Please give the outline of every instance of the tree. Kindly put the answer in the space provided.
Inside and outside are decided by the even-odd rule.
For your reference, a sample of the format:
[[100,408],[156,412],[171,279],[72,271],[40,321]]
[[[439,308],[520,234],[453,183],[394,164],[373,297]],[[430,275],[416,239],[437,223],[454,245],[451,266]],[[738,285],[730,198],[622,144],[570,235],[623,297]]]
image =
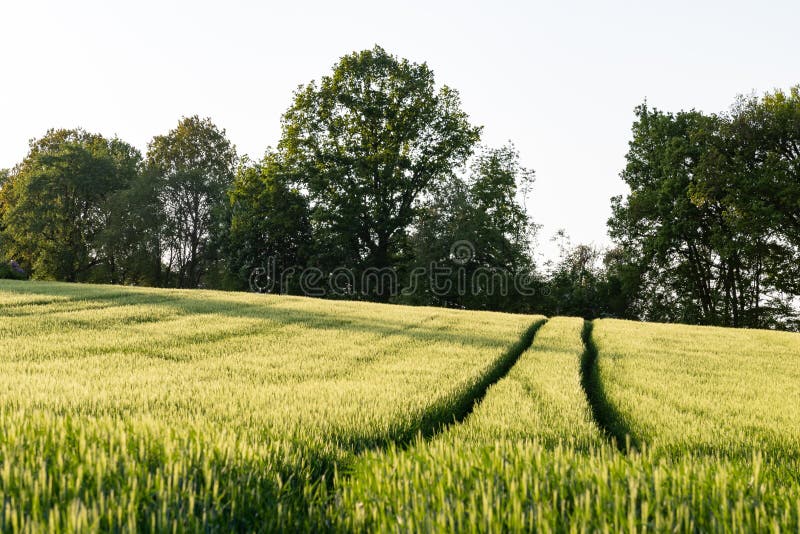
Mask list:
[[716,298],[711,269],[714,260],[710,242],[709,215],[692,203],[688,190],[694,178],[696,164],[702,151],[692,139],[693,132],[715,119],[694,111],[674,115],[653,110],[642,104],[637,110],[637,120],[633,127],[633,137],[627,157],[628,163],[621,177],[632,188],[627,200],[617,196],[612,202],[613,216],[609,222],[610,232],[631,260],[640,268],[647,286],[641,296],[646,301],[640,305],[646,317],[653,320],[715,323]]
[[229,195],[231,208],[231,224],[227,250],[230,268],[241,288],[246,287],[251,273],[258,268],[269,270],[266,275],[272,285],[269,289],[276,292],[287,292],[291,289],[283,285],[280,274],[295,266],[301,266],[306,263],[311,241],[311,232],[307,200],[297,189],[291,187],[278,154],[268,151],[261,163],[253,164],[246,161],[240,166]]
[[590,319],[601,317],[636,318],[637,312],[634,299],[638,292],[638,273],[625,256],[621,247],[604,250],[593,245],[581,244],[573,245],[564,230],[559,230],[553,238],[558,244],[560,253],[557,261],[550,264],[546,279],[547,290],[541,301],[539,312],[549,315],[561,315],[578,316]]
[[605,251],[603,258],[603,283],[601,300],[603,307],[599,315],[610,317],[629,319],[637,319],[642,317],[641,302],[642,274],[637,263],[627,256],[628,251],[621,247],[613,247]]
[[109,215],[98,237],[101,248],[106,251],[108,275],[111,283],[161,286],[166,282],[162,259],[162,232],[164,225],[164,214],[159,201],[160,183],[157,177],[151,172],[141,172],[130,184],[128,188],[118,191],[109,200]]
[[[483,148],[473,160],[467,176],[454,175],[426,201],[416,221],[410,241],[414,258],[413,267],[426,271],[427,276],[410,282],[418,285],[414,294],[405,296],[404,301],[424,304],[447,305],[476,309],[523,311],[530,309],[530,297],[518,291],[520,282],[529,285],[533,282],[534,265],[529,251],[536,227],[530,219],[523,204],[524,195],[532,184],[534,173],[520,164],[518,151],[510,144],[496,149]],[[450,274],[436,282],[429,275],[436,269]]]
[[[298,185],[308,193],[320,261],[331,266],[338,264],[361,268],[388,268],[393,266],[409,228],[418,212],[418,203],[422,195],[447,178],[470,154],[481,130],[471,125],[461,108],[457,92],[446,86],[436,89],[433,73],[427,66],[392,56],[378,46],[372,49],[345,56],[319,84],[313,82],[296,92],[293,104],[284,115],[282,137],[279,148]],[[385,289],[374,297],[387,301],[389,292]]]
[[742,223],[760,236],[758,241],[761,266],[770,283],[783,292],[796,295],[800,294],[800,180],[800,86],[796,86],[787,93],[779,90],[761,97],[740,98],[734,107],[725,134],[729,148],[710,162],[710,166],[722,161],[729,172],[711,175],[703,187],[703,193],[725,191],[730,214],[735,214]]
[[141,156],[134,148],[118,139],[110,139],[78,130],[49,130],[46,135],[30,143],[30,151],[23,162],[11,173],[1,191],[3,240],[7,249],[6,253],[24,264],[36,277],[68,281],[92,280],[107,281],[99,268],[111,258],[99,237],[111,214],[110,201],[114,195],[128,186],[137,174]]
[[176,278],[175,283],[178,287],[198,287],[219,252],[212,244],[220,242],[214,234],[228,225],[224,220],[226,199],[226,193],[232,182],[237,161],[235,148],[226,137],[225,131],[217,128],[210,120],[193,116],[181,120],[176,128],[165,135],[154,137],[148,146],[147,161],[147,170],[159,180],[159,197],[164,225],[161,233],[162,247],[169,272],[174,272]]
[[[3,194],[4,187],[9,180],[12,174],[11,169],[0,169],[0,253],[3,251],[1,247],[2,243],[3,223],[3,215],[5,211],[5,199],[7,195]],[[2,260],[2,254],[0,254],[0,258]]]
[[4,187],[11,175],[11,169],[0,169],[0,264],[2,264],[6,261],[8,261],[4,243],[4,214],[6,210],[5,198],[8,195],[3,193]]
[[[618,241],[620,256],[631,263],[624,270],[640,291],[635,303],[643,319],[734,326],[764,327],[786,325],[791,313],[775,279],[769,275],[781,254],[775,254],[781,242],[788,242],[788,237],[776,239],[780,232],[776,226],[785,210],[776,179],[781,173],[776,171],[769,152],[776,149],[775,141],[765,142],[766,128],[753,112],[758,102],[736,106],[730,114],[707,115],[694,111],[667,114],[643,105],[638,108],[623,178],[631,188],[630,196],[612,199],[613,216],[609,222],[611,236]],[[791,179],[782,182],[790,189]]]
[[601,296],[599,287],[603,277],[600,261],[602,254],[596,247],[584,244],[572,245],[569,238],[564,230],[559,230],[553,238],[559,245],[559,259],[551,268],[547,278],[548,295],[546,310],[548,314],[578,316],[594,319],[602,314]]
[[703,157],[697,183],[692,187],[691,198],[697,206],[718,205],[721,218],[729,230],[719,238],[718,247],[728,256],[725,289],[732,288],[725,296],[725,309],[730,299],[735,323],[766,327],[786,326],[797,318],[792,305],[792,296],[800,294],[798,261],[800,257],[800,100],[800,89],[794,88],[788,94],[778,91],[759,97],[740,97],[725,118]]

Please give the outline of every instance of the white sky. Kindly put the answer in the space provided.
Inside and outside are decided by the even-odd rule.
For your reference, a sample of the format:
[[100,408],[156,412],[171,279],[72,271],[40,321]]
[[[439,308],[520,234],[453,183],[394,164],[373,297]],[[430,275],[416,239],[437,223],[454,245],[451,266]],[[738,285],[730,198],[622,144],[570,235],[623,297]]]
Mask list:
[[226,131],[241,153],[257,158],[280,137],[280,119],[296,86],[328,73],[341,55],[379,44],[394,54],[431,65],[438,82],[457,88],[474,123],[484,125],[484,142],[495,145],[514,140],[525,164],[537,172],[530,208],[535,220],[544,225],[539,244],[548,257],[555,251],[548,238],[559,228],[565,228],[575,242],[609,243],[604,225],[610,213],[609,197],[627,191],[618,175],[623,166],[635,106],[645,100],[662,109],[724,110],[739,93],[763,92],[800,83],[800,0],[781,1],[537,2],[283,2],[272,5],[266,2],[72,1],[0,0],[0,167],[11,167],[25,156],[29,139],[40,136],[50,127],[80,127],[107,135],[116,134],[144,151],[148,139],[173,127],[182,115],[209,116]]

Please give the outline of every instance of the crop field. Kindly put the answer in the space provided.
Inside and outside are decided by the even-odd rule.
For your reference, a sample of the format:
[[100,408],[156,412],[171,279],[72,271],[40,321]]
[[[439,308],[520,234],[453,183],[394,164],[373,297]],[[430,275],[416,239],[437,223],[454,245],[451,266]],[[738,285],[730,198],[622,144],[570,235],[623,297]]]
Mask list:
[[[491,388],[466,422],[410,448],[396,448],[364,455],[342,487],[342,521],[352,530],[425,531],[576,531],[633,532],[646,531],[797,532],[800,528],[800,486],[796,438],[800,422],[797,372],[800,361],[800,336],[785,333],[757,332],[599,320],[589,329],[580,318],[552,318],[539,330],[533,343],[507,375]],[[593,349],[600,346],[599,355],[586,350],[580,338],[587,337]],[[708,409],[702,417],[691,407],[702,402]],[[741,407],[742,400],[759,403],[759,408]],[[777,377],[748,379],[748,373]],[[714,390],[726,384],[735,394]],[[685,425],[699,428],[687,437]]]
[[108,531],[532,531],[800,531],[800,337],[796,334],[556,317],[542,317],[261,295],[0,281],[0,530],[5,532]]
[[612,400],[626,432],[651,446],[679,452],[690,451],[701,453],[749,457],[753,451],[760,451],[767,461],[783,462],[800,459],[800,336],[794,333],[638,323],[598,320],[594,330],[594,339],[600,354],[599,373],[606,395]]
[[537,318],[487,313],[462,313],[437,309],[394,307],[282,297],[4,282],[0,296],[0,422],[4,431],[0,443],[0,499],[3,503],[1,530],[144,528],[158,530],[218,528],[252,529],[303,526],[308,519],[308,505],[324,493],[334,465],[363,449],[430,433],[465,410],[482,381],[501,371],[521,341],[530,336]]

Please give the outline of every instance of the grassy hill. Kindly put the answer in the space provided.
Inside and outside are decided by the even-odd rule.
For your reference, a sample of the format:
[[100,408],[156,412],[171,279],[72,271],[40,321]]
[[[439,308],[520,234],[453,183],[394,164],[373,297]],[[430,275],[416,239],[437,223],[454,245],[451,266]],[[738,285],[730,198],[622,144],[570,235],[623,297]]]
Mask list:
[[546,530],[798,530],[800,526],[800,411],[800,335],[794,334],[637,323],[528,316],[261,295],[0,281],[0,531],[186,530]]

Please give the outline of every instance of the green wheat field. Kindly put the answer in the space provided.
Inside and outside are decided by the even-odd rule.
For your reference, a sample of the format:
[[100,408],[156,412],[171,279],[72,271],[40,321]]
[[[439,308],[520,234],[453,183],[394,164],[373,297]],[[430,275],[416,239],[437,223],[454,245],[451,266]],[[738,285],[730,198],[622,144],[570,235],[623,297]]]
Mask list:
[[779,332],[490,313],[237,293],[149,289],[0,280],[0,529],[4,532],[226,532],[230,531],[461,532],[800,532],[800,334]]

